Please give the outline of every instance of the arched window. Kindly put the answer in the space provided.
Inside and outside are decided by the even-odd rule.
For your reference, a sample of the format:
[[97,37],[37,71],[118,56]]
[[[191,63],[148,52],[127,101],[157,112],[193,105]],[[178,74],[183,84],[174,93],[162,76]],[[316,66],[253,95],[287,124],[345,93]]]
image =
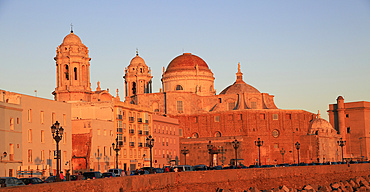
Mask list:
[[183,87],[181,85],[177,85],[176,88],[176,90],[183,90]]
[[77,68],[75,66],[74,71],[74,75],[76,81],[77,79]]
[[136,94],[136,83],[134,81],[132,84],[132,94]]
[[69,69],[68,65],[65,65],[65,70],[64,71],[66,80],[69,80]]
[[214,137],[221,137],[221,134],[218,130],[214,135]]
[[193,133],[191,137],[194,138],[199,138],[199,137],[198,133]]
[[177,101],[177,109],[178,113],[183,113],[183,101],[179,100],[181,101]]

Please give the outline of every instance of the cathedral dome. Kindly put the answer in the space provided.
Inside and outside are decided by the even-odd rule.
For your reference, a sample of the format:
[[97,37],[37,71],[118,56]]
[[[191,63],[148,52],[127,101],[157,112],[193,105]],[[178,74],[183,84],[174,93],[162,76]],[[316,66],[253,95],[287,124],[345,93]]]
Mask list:
[[130,65],[131,66],[133,66],[146,65],[144,59],[142,59],[138,54],[131,60]]
[[81,39],[76,35],[72,32],[66,36],[63,41],[63,44],[66,44],[64,45],[69,44],[67,45],[74,44],[82,44]]
[[223,90],[220,94],[230,94],[247,93],[260,93],[257,89],[250,85],[245,83],[246,82],[235,82],[234,84],[229,86]]
[[330,134],[335,133],[336,135],[336,131],[335,130],[329,122],[324,119],[323,120],[320,116],[320,114],[318,114],[318,117],[311,122],[309,128],[309,133],[318,135],[319,134],[325,133],[326,134]]
[[197,56],[190,53],[183,53],[183,55],[181,55],[172,60],[168,66],[166,70],[166,74],[168,72],[173,72],[180,71],[188,69],[195,69],[197,65],[200,71],[201,70],[205,70],[210,71],[209,67],[208,66],[204,60]]
[[248,84],[243,81],[243,73],[241,73],[240,68],[240,63],[238,63],[238,72],[236,73],[237,77],[237,78],[234,84],[229,86],[223,90],[220,94],[230,94],[247,93],[260,93],[257,89],[252,86]]

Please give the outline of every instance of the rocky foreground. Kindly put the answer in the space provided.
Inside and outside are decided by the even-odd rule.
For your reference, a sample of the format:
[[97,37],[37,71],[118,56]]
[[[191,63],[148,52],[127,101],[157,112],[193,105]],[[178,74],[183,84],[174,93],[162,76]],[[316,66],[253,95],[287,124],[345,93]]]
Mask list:
[[[266,192],[327,192],[331,191],[340,192],[366,191],[370,191],[370,186],[369,182],[370,182],[369,176],[358,177],[351,179],[343,181],[333,183],[326,185],[312,185],[308,184],[306,185],[302,188],[290,188],[284,185],[275,188],[269,189],[259,189],[255,187],[251,187],[247,190],[245,190],[244,191],[245,192],[261,192],[259,191]],[[218,187],[217,192],[239,191],[243,191],[241,190],[223,189],[219,188]]]

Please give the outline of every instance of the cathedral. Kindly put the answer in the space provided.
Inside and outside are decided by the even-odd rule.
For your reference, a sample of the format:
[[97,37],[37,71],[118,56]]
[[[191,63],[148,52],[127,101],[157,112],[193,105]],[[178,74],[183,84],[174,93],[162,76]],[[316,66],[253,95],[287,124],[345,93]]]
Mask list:
[[[212,166],[232,164],[238,162],[245,165],[258,164],[274,164],[285,163],[338,161],[341,157],[340,148],[336,143],[340,137],[329,122],[323,119],[317,114],[302,110],[278,109],[274,102],[274,96],[267,93],[261,93],[258,89],[244,82],[240,64],[238,64],[235,82],[217,94],[214,88],[214,76],[208,64],[199,56],[189,53],[184,53],[174,58],[162,72],[162,87],[159,93],[152,93],[152,81],[151,70],[137,53],[125,70],[124,78],[125,92],[125,101],[138,105],[149,106],[154,113],[178,119],[180,124],[180,150],[186,151],[182,157],[186,155],[187,165],[204,164]],[[239,143],[236,147],[235,142]]]

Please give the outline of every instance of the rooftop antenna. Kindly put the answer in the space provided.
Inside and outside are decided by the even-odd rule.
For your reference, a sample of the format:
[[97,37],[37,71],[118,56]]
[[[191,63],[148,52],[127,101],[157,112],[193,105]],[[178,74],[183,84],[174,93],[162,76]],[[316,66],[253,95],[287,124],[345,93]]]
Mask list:
[[138,48],[136,48],[136,56],[140,55],[138,53]]
[[73,33],[73,27],[72,23],[70,24],[71,28],[71,33]]

